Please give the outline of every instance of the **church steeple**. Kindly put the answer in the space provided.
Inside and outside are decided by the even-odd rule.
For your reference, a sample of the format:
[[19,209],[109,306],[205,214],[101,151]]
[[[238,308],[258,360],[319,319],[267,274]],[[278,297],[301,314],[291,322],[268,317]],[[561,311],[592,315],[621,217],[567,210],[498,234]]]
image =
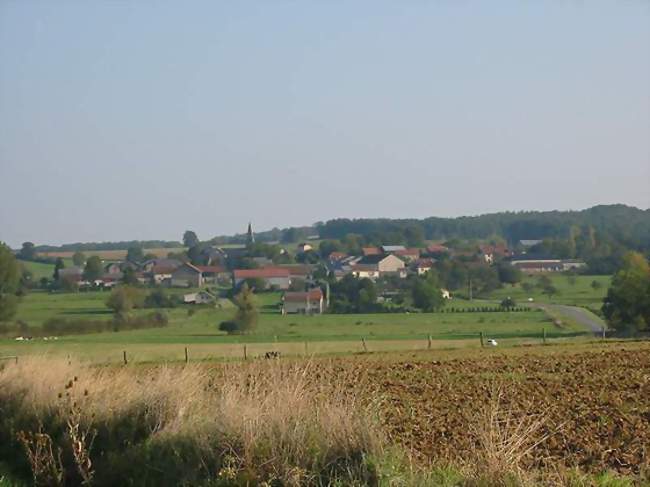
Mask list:
[[249,245],[253,244],[255,241],[254,234],[252,228],[251,222],[249,222],[247,232],[246,244]]

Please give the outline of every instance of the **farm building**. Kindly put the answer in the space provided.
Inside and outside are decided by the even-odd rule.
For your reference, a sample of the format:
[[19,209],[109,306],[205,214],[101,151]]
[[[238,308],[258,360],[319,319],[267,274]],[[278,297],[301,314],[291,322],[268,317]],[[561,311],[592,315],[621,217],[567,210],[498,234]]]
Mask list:
[[285,314],[295,313],[310,314],[322,314],[324,307],[324,302],[322,290],[319,287],[305,292],[286,292],[283,297],[282,313]]
[[391,253],[399,257],[408,262],[412,262],[417,260],[420,256],[420,250],[416,248],[407,248],[395,251]]
[[184,263],[173,271],[170,277],[171,285],[175,287],[201,287],[203,284],[203,280],[202,271],[195,266],[189,263]]
[[426,258],[422,259],[418,259],[415,263],[414,267],[418,275],[422,275],[427,273],[428,271],[432,269],[435,262],[435,260],[430,258]]
[[230,280],[230,273],[224,267],[220,266],[212,265],[206,266],[196,266],[201,272],[204,285],[205,284],[215,284],[220,281]]
[[233,273],[234,284],[236,288],[247,279],[259,279],[264,281],[266,287],[276,287],[279,289],[284,290],[288,289],[291,283],[290,273],[289,269],[277,267],[264,267],[266,268],[252,269],[236,269]]
[[511,264],[525,273],[555,272],[559,272],[578,269],[587,265],[586,263],[578,260],[548,259],[519,258],[511,260]]
[[371,279],[375,279],[379,277],[383,274],[397,274],[401,277],[406,277],[405,263],[399,258],[394,255],[391,254],[387,255],[369,255],[362,258],[352,266],[352,273],[357,277],[361,278],[366,277]]

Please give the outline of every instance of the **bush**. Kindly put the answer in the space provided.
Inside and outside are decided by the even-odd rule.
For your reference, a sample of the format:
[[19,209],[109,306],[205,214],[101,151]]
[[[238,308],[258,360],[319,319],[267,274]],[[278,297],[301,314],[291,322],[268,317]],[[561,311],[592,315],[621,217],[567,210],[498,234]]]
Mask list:
[[224,321],[219,324],[219,330],[222,331],[226,332],[229,334],[238,334],[239,332],[239,328],[236,322],[232,321]]

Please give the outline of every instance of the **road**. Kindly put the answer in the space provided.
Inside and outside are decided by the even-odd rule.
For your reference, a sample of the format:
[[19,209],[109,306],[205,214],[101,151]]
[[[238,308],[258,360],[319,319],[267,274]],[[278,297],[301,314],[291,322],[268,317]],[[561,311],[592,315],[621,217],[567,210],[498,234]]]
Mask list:
[[587,327],[595,333],[601,333],[604,326],[606,329],[606,323],[597,316],[589,311],[579,307],[566,305],[552,304],[544,304],[539,307],[546,307],[555,312],[561,315],[563,315],[574,320],[578,323],[586,327]]

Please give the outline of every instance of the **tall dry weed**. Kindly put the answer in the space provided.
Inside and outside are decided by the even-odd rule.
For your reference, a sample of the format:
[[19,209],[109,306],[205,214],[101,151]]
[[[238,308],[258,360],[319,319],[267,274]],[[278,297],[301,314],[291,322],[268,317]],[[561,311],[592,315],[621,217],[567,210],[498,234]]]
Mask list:
[[345,380],[322,381],[323,366],[272,361],[236,364],[210,368],[200,365],[175,366],[165,365],[143,368],[92,367],[83,363],[41,358],[25,360],[0,372],[0,412],[11,418],[11,425],[0,420],[0,436],[8,437],[17,429],[27,436],[44,424],[44,433],[58,442],[54,447],[62,449],[67,485],[111,485],[125,477],[139,476],[143,485],[170,485],[182,481],[188,483],[213,478],[236,484],[253,484],[264,481],[274,481],[286,485],[324,484],[330,478],[369,479],[372,473],[365,470],[367,456],[381,454],[383,442],[372,403],[361,403],[354,391],[348,389]]

